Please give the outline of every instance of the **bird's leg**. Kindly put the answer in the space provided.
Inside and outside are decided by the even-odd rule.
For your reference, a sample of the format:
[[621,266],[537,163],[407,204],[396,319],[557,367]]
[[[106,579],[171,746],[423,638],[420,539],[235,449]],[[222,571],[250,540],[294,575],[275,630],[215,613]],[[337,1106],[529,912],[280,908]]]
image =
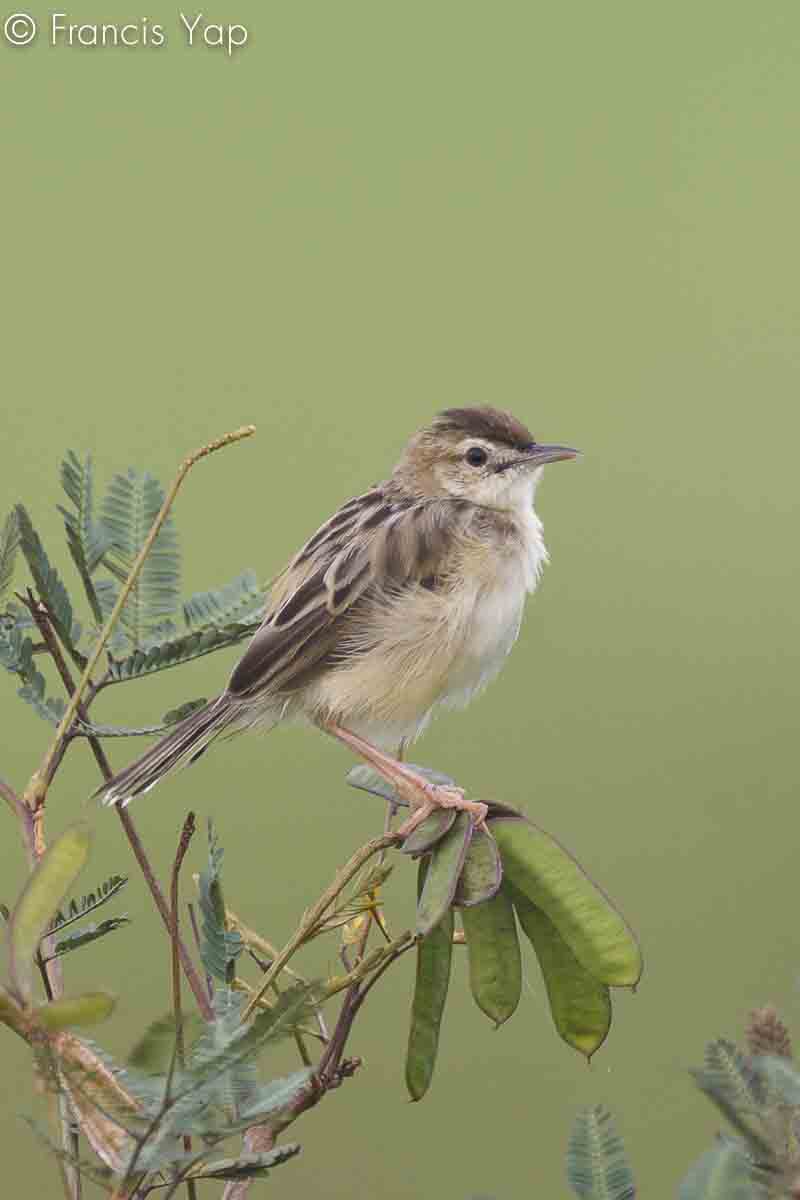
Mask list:
[[434,811],[439,808],[456,808],[469,813],[476,825],[482,827],[488,810],[486,804],[466,800],[462,788],[433,784],[410,766],[383,752],[361,737],[333,723],[326,723],[324,729],[353,750],[377,770],[395,789],[400,797],[409,804],[413,814],[396,831],[405,838]]

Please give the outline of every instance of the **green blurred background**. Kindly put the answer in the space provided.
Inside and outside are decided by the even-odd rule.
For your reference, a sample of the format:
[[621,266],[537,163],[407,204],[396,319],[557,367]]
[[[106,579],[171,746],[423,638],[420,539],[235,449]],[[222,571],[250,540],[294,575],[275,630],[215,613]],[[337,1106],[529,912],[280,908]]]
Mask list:
[[[177,7],[149,6],[171,40],[159,51],[0,46],[0,149],[3,165],[3,509],[22,498],[65,574],[56,468],[66,447],[93,452],[102,481],[132,463],[168,480],[184,452],[243,422],[256,422],[259,436],[199,466],[178,503],[186,592],[222,583],[249,564],[266,580],[336,504],[388,472],[406,435],[443,405],[489,403],[510,407],[543,438],[582,446],[582,462],[548,469],[539,502],[553,559],[504,675],[468,713],[440,718],[415,756],[452,773],[476,795],[519,803],[564,841],[617,899],[642,937],[648,966],[638,995],[619,997],[612,1035],[589,1069],[554,1036],[534,961],[520,1011],[496,1034],[470,1003],[462,964],[451,996],[435,1087],[421,1106],[406,1103],[402,1074],[412,962],[370,1002],[352,1048],[366,1060],[364,1072],[293,1129],[305,1148],[270,1184],[288,1198],[566,1195],[561,1158],[576,1107],[602,1100],[615,1110],[644,1192],[666,1198],[718,1124],[686,1074],[711,1035],[739,1036],[748,1008],[773,1000],[793,1022],[798,1014],[796,751],[798,580],[796,561],[800,11],[794,1],[565,4],[236,0],[205,16],[249,25],[250,44],[236,55],[182,45]],[[164,872],[187,807],[215,816],[226,848],[230,903],[280,942],[335,868],[382,820],[377,804],[343,786],[348,755],[320,734],[300,728],[225,745],[134,807],[141,834]],[[122,905],[136,923],[68,963],[72,984],[111,986],[122,999],[101,1040],[117,1053],[169,1005],[167,950],[114,816],[92,811],[98,840],[87,886],[112,871],[132,871]],[[0,1144],[5,1188],[57,1196],[56,1173],[16,1116],[33,1108],[29,1055],[6,1036]],[[232,651],[106,695],[98,719],[155,720],[172,704],[219,689],[236,655]],[[21,788],[48,740],[48,728],[15,698],[10,676],[0,700],[6,733],[0,773]],[[71,752],[51,798],[50,833],[78,815],[97,778],[89,753]],[[2,848],[2,899],[10,901],[24,874],[18,834],[6,816]],[[405,920],[414,875],[399,868],[387,892],[389,919]],[[83,2],[69,21],[139,20],[135,5],[110,15]],[[305,956],[310,971],[334,964],[332,941]],[[121,766],[141,743],[110,746]]]

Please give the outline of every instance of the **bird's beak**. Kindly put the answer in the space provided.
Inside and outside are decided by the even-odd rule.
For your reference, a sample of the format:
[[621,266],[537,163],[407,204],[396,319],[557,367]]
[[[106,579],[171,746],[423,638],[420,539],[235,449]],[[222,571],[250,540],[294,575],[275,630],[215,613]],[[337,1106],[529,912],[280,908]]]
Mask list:
[[534,466],[538,466],[553,462],[572,459],[581,454],[579,450],[566,446],[555,444],[535,444],[524,458],[517,461]]

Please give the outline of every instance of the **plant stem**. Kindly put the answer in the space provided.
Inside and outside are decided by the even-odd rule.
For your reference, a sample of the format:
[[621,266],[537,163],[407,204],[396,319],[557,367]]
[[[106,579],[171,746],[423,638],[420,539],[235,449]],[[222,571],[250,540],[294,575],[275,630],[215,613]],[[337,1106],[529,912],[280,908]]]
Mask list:
[[125,581],[107,621],[90,655],[83,673],[57,729],[55,737],[40,766],[31,778],[24,797],[25,802],[34,810],[41,804],[46,793],[52,765],[58,756],[80,705],[83,694],[131,591],[135,585],[143,565],[169,513],[178,492],[187,474],[196,463],[213,452],[255,434],[255,426],[249,425],[228,433],[193,452],[182,462]]
[[[136,858],[168,934],[172,937],[172,921],[166,901],[154,874],[146,853],[127,809],[117,806],[116,811],[132,850]],[[40,603],[31,594],[26,604],[47,646],[68,695],[74,698],[75,686],[69,667],[64,657],[45,605]],[[183,970],[205,1020],[212,1020],[213,1013],[205,991],[189,954],[182,940],[178,936],[177,945]],[[113,778],[113,771],[100,740],[95,735],[88,735],[87,739],[96,762],[105,780]],[[82,702],[77,705],[76,712],[80,719],[88,723],[88,710]],[[23,808],[33,830],[33,817],[27,805],[20,801]]]
[[[173,927],[169,909],[164,896],[152,870],[149,860],[127,809],[116,805],[118,816],[166,929],[171,937]],[[199,975],[182,940],[178,935],[176,941],[182,967],[203,1019],[210,1022],[213,1018],[213,1010]],[[113,774],[109,771],[105,778],[110,779]]]
[[403,840],[395,833],[387,833],[367,843],[358,850],[339,871],[330,886],[304,916],[297,930],[272,963],[263,980],[259,989],[250,1000],[242,1015],[242,1021],[246,1020],[289,960],[316,927],[326,911],[363,865],[376,853]]
[[[171,874],[170,900],[172,924],[171,940],[172,997],[175,1028],[175,1051],[177,1063],[182,1070],[185,1066],[185,1052],[181,1004],[181,973],[179,951],[179,872],[196,828],[194,812],[189,812],[183,825]],[[189,1200],[196,1200],[196,1186],[193,1180],[187,1178],[186,1185]],[[183,1135],[184,1150],[188,1153],[193,1148],[190,1135]]]

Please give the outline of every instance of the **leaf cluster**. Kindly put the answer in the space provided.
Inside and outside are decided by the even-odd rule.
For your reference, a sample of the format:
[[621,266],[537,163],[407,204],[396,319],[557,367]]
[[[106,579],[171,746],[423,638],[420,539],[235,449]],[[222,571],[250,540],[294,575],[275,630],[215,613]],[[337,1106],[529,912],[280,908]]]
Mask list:
[[[70,449],[60,465],[60,480],[67,502],[57,508],[63,518],[67,549],[81,584],[88,610],[86,622],[76,619],[74,602],[57,568],[52,563],[25,507],[20,504],[11,511],[0,532],[0,664],[21,681],[17,694],[51,725],[58,725],[67,707],[61,698],[47,697],[45,678],[35,665],[36,647],[31,635],[34,623],[29,612],[9,598],[20,553],[25,560],[44,611],[68,657],[82,670],[86,663],[86,651],[107,618],[164,498],[163,486],[149,472],[131,468],[114,476],[100,504],[96,503],[96,484],[91,456],[80,457]],[[204,590],[182,600],[178,531],[170,514],[160,530],[121,613],[120,621],[110,640],[106,675],[97,682],[95,689],[168,669],[240,642],[256,630],[264,604],[264,593],[250,568],[219,588]],[[101,736],[134,736],[158,731],[184,714],[170,713],[161,724],[139,729],[109,726],[76,727],[76,731]]]
[[[771,1008],[754,1012],[747,1039],[757,1053],[745,1053],[729,1040],[719,1038],[706,1045],[703,1066],[691,1071],[694,1080],[731,1129],[718,1135],[713,1145],[690,1167],[679,1188],[679,1200],[770,1200],[797,1196],[800,1185],[800,1072],[792,1059],[788,1034]],[[574,1123],[566,1158],[567,1179],[573,1192],[584,1200],[632,1200],[636,1193],[632,1172],[611,1115],[601,1107],[580,1114]]]

